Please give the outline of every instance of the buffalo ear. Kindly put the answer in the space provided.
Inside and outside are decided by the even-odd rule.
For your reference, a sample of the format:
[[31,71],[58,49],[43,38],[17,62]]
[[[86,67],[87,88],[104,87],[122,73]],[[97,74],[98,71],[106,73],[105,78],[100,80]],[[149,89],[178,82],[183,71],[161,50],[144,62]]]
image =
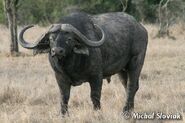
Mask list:
[[84,46],[79,46],[81,47],[74,47],[73,50],[74,53],[79,54],[85,55],[89,56],[89,49],[88,48]]
[[38,43],[37,47],[33,50],[33,54],[35,55],[43,53],[48,53],[50,51],[50,47],[48,35],[47,33],[44,38],[43,36],[43,39]]
[[33,50],[33,55],[42,54],[43,53],[47,53],[51,50],[48,48],[37,48]]

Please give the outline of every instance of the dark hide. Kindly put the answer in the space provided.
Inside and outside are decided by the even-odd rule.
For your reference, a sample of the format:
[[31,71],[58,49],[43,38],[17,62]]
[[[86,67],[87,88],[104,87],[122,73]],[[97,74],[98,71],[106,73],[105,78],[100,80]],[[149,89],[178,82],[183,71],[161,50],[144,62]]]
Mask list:
[[[56,65],[52,65],[54,68],[62,70],[62,72],[58,72],[55,70],[57,78],[67,78],[68,82],[64,79],[56,79],[59,83],[60,89],[62,89],[62,86],[74,86],[79,85],[83,82],[89,82],[91,87],[91,98],[93,102],[95,110],[100,108],[101,89],[102,83],[103,78],[108,78],[112,75],[118,73],[125,79],[122,85],[126,86],[127,97],[126,106],[124,107],[124,111],[128,111],[134,108],[134,98],[135,94],[139,87],[139,77],[144,61],[145,54],[147,45],[147,32],[142,25],[137,22],[134,18],[126,14],[119,12],[121,13],[111,13],[92,16],[87,15],[83,13],[75,13],[63,18],[59,23],[66,23],[70,24],[74,26],[82,33],[91,39],[99,39],[100,36],[93,26],[93,23],[100,25],[106,33],[106,40],[104,44],[98,48],[92,48],[88,47],[89,55],[78,54],[74,53],[70,54],[57,62],[58,66]],[[61,90],[64,97],[62,102],[62,107],[67,107],[67,102],[69,98],[69,89],[66,93]],[[127,77],[129,76],[130,80],[127,84],[123,84],[128,81],[126,76],[121,73],[125,72]],[[63,108],[62,111],[63,112],[67,111],[67,109]],[[51,63],[55,61],[56,60],[50,60]],[[63,106],[65,104],[66,106]]]

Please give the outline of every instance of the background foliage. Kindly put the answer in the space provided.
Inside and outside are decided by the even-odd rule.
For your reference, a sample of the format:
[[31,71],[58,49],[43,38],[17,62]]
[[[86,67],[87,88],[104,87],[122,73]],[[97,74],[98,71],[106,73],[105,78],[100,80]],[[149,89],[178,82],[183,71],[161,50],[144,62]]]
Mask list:
[[[166,4],[164,3],[168,0],[20,0],[18,10],[18,23],[23,25],[28,24],[34,24],[38,23],[44,25],[49,23],[53,23],[55,22],[64,15],[68,13],[68,11],[72,8],[79,8],[84,11],[90,13],[94,14],[108,12],[121,11],[125,10],[128,13],[132,15],[137,19],[141,21],[152,23],[154,23],[158,22],[158,11],[160,1],[163,1],[162,4]],[[185,20],[185,0],[170,0],[170,1],[167,7],[168,7],[169,16],[173,23],[176,20]],[[3,8],[3,0],[0,0],[0,23],[5,23],[4,11]],[[122,4],[126,5],[126,1],[128,4],[126,9],[124,5]]]

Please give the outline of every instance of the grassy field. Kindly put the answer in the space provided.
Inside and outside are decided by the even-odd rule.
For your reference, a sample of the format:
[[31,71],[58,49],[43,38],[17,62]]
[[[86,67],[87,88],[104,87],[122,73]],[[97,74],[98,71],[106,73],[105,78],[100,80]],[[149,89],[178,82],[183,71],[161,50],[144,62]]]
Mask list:
[[[116,75],[112,79],[111,83],[109,84],[105,81],[103,85],[102,96],[102,109],[97,112],[93,111],[89,94],[90,90],[89,85],[86,83],[80,86],[72,88],[71,97],[69,103],[69,107],[70,117],[63,118],[60,116],[59,91],[57,84],[54,77],[54,74],[49,64],[47,55],[40,55],[33,57],[31,52],[20,47],[20,51],[26,54],[19,57],[10,57],[8,51],[9,51],[8,30],[4,26],[0,26],[0,123],[74,123],[116,123],[131,122],[124,119],[121,115],[122,109],[126,98],[125,91],[120,81]],[[185,119],[185,26],[182,24],[178,24],[170,28],[170,34],[176,38],[176,41],[168,38],[154,38],[157,32],[157,26],[151,25],[145,25],[149,33],[149,43],[145,62],[140,79],[140,88],[136,95],[135,102],[135,112],[161,112],[169,114],[181,113],[181,114]],[[136,123],[183,123],[185,120],[176,121],[170,120],[158,120],[137,120]],[[26,38],[32,40],[36,39],[39,35],[47,29],[43,28],[38,28],[38,27],[27,34]]]

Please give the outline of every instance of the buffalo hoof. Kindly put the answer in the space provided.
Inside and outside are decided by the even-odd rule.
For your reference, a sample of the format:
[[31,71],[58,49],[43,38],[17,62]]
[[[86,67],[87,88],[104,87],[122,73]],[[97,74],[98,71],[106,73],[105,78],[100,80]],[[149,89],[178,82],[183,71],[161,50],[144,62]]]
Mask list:
[[66,113],[61,113],[62,118],[65,118],[70,116],[68,112]]
[[101,108],[100,103],[96,103],[98,104],[94,104],[93,109],[96,110],[100,110]]
[[133,111],[134,107],[134,103],[128,103],[130,104],[125,104],[127,105],[123,108],[123,112],[128,112]]

